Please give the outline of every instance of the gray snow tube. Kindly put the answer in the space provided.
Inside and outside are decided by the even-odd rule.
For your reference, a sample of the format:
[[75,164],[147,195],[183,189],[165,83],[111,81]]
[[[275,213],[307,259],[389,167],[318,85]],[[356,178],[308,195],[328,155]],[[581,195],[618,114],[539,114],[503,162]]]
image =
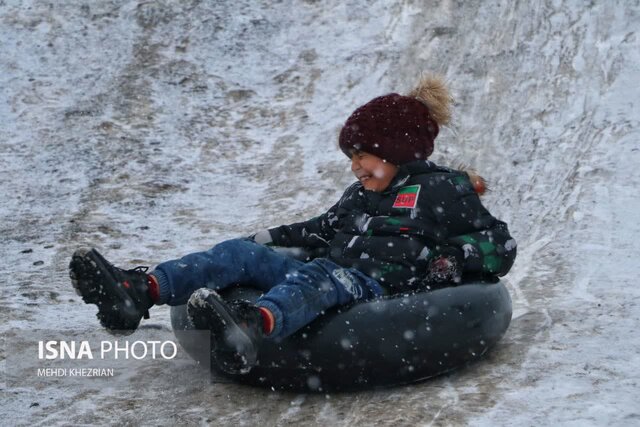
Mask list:
[[[444,373],[478,359],[500,340],[509,326],[512,314],[511,298],[503,283],[474,282],[453,287],[407,295],[397,295],[359,303],[327,313],[293,335],[279,342],[265,341],[260,351],[258,364],[246,375],[229,375],[212,368],[217,374],[241,383],[284,390],[323,392],[351,390],[398,385],[418,381]],[[210,366],[208,340],[194,332],[184,305],[171,308],[172,327],[179,342],[189,355],[205,366]],[[237,287],[220,292],[227,299],[243,298],[255,301],[261,293],[254,289]]]

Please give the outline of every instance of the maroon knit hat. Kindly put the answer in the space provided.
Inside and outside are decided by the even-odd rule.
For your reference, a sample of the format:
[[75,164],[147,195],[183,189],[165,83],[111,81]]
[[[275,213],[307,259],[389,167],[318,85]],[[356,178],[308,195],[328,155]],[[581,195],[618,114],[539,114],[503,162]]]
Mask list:
[[439,126],[427,106],[416,98],[392,93],[374,99],[355,110],[347,120],[341,131],[339,138],[339,145],[341,149],[347,156],[351,158],[351,150],[360,150],[377,156],[395,165],[399,165],[421,159],[426,159],[432,154],[434,147],[434,141],[439,132]]

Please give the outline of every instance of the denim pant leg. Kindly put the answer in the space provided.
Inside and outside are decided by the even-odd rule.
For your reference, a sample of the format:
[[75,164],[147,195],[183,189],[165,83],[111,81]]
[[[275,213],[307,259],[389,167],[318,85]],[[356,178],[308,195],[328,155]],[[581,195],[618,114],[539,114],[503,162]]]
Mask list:
[[356,300],[370,299],[382,295],[384,291],[378,282],[353,268],[344,268],[325,258],[319,258],[301,266],[295,273],[291,274],[282,282],[258,299],[257,304],[270,310],[275,315],[275,328],[268,338],[274,339],[283,338],[292,334],[312,321],[326,310],[334,306],[343,305]]
[[248,284],[265,291],[286,279],[287,275],[300,268],[305,263],[276,252],[272,249],[248,239],[232,239],[218,244],[209,250],[190,254],[178,259],[159,264],[152,273],[158,280],[160,292],[160,297],[158,304],[181,305],[186,303],[193,292],[198,289],[204,287],[217,290],[236,284]]

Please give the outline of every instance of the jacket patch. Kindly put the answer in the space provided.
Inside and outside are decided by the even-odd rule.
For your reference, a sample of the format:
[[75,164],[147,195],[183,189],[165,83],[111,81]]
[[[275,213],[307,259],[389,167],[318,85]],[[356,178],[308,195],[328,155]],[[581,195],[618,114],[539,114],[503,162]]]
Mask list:
[[421,186],[419,184],[405,187],[399,190],[399,191],[392,207],[395,208],[407,208],[412,209],[416,207],[417,201]]

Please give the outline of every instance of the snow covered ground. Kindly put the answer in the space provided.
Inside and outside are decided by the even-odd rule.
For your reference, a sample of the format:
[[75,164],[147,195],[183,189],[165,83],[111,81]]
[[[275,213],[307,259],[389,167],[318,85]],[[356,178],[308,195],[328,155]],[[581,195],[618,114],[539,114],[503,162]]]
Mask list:
[[[151,0],[46,2],[34,0],[0,0],[0,216],[2,369],[0,415],[4,425],[99,424],[334,425],[640,425],[640,316],[639,257],[640,113],[640,2],[634,1],[589,2],[556,0],[528,2],[483,1],[253,1],[219,2]],[[507,222],[520,247],[517,262],[505,280],[514,301],[514,318],[505,338],[484,360],[454,374],[410,386],[355,394],[298,395],[212,382],[184,356],[171,363],[149,363],[109,381],[61,382],[52,385],[33,377],[15,382],[7,356],[26,350],[19,344],[33,339],[34,330],[61,331],[72,337],[108,336],[97,328],[94,306],[84,305],[71,289],[66,270],[70,255],[77,246],[94,245],[120,266],[150,265],[256,230],[313,216],[330,206],[352,180],[347,160],[337,149],[337,132],[353,109],[378,95],[409,90],[423,69],[446,74],[456,98],[455,125],[440,132],[433,160],[448,165],[468,162],[489,179],[494,190],[484,201],[493,213]],[[168,307],[156,309],[139,334],[171,339]]]

